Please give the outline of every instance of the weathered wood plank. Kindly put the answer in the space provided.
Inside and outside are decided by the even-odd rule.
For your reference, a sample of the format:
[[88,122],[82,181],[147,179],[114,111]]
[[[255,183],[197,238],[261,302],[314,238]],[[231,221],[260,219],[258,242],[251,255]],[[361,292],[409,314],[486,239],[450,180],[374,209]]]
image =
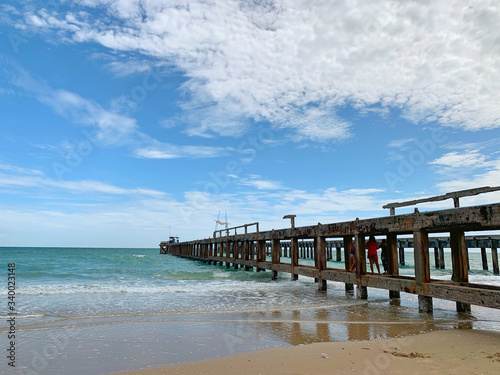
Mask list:
[[272,268],[272,262],[264,261],[260,262],[256,262],[257,264],[257,268],[260,269],[264,269],[271,270]]
[[[484,187],[464,190],[453,192],[438,196],[425,198],[414,200],[402,202],[396,202],[387,204],[382,207],[385,209],[391,209],[401,207],[413,206],[421,203],[441,201],[451,199],[455,201],[459,198],[463,197],[472,196],[478,195],[483,193],[492,192],[500,190],[500,187],[493,187],[488,186]],[[455,207],[459,207],[456,204]]]
[[280,264],[272,264],[271,270],[277,272],[282,272],[291,273],[292,269],[290,264],[278,263]]
[[309,266],[298,266],[294,268],[294,272],[299,275],[315,278],[319,278],[319,272],[316,268]]
[[427,290],[426,294],[432,297],[464,303],[480,306],[492,308],[500,309],[500,290],[495,290],[484,288],[484,289],[475,287],[473,288],[466,286],[455,285],[435,283],[431,283],[427,285]]

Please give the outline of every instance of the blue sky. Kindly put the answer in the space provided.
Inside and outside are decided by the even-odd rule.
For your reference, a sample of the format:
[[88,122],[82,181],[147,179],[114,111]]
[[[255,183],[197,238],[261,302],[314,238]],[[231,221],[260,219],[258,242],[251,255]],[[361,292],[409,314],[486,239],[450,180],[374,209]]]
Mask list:
[[[282,228],[290,224],[281,217],[295,213],[297,226],[389,215],[383,204],[476,187],[500,185],[500,4],[496,1],[439,1],[429,3],[389,1],[238,1],[70,0],[66,1],[6,1],[0,7],[0,246],[105,246],[154,247],[171,233],[187,240],[211,236],[218,213],[227,213],[230,226],[259,221],[262,229]],[[499,202],[498,192],[462,200],[463,205]],[[452,201],[423,205],[421,209],[452,207]]]

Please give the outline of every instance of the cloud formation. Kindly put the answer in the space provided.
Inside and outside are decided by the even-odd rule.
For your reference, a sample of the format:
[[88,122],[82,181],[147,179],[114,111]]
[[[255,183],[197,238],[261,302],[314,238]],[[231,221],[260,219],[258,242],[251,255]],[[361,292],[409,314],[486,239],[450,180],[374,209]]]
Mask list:
[[0,163],[0,171],[5,171],[5,173],[0,172],[0,188],[33,189],[39,189],[44,188],[72,194],[94,194],[117,195],[135,195],[153,197],[159,198],[165,195],[165,193],[157,190],[137,187],[132,189],[119,187],[105,182],[88,180],[78,180],[74,181],[56,180],[50,178],[46,176],[40,171],[31,169],[27,169],[12,165]]
[[455,169],[459,170],[466,169],[470,170],[473,169],[488,167],[495,163],[486,161],[487,157],[476,150],[470,150],[464,153],[452,152],[448,153],[433,161],[430,164],[445,168],[448,174],[449,170]]
[[[49,11],[42,8],[25,11],[24,25],[48,33],[54,32],[77,43],[94,42],[115,51],[136,52],[179,69],[187,78],[184,87],[188,96],[184,105],[189,134],[207,136],[211,134],[238,135],[253,121],[268,121],[277,127],[293,129],[299,139],[306,138],[318,141],[343,139],[351,135],[350,122],[338,115],[339,109],[349,106],[361,111],[376,107],[401,110],[403,117],[415,122],[436,122],[442,125],[469,130],[491,129],[500,126],[500,68],[499,64],[500,2],[484,0],[472,3],[464,0],[422,2],[378,1],[277,1],[248,2],[235,0],[195,1],[80,0],[72,2],[72,6]],[[136,59],[132,71],[141,70]]]
[[[3,65],[0,71],[6,81],[18,89],[25,95],[33,96],[41,103],[48,106],[57,114],[76,124],[95,130],[92,134],[86,132],[85,136],[95,143],[105,146],[128,146],[134,148],[134,157],[154,159],[190,158],[212,158],[227,155],[233,149],[213,146],[176,145],[159,141],[142,132],[135,119],[121,112],[120,108],[105,108],[94,101],[85,98],[71,91],[53,88],[44,81],[34,78],[27,72],[11,60],[0,55],[0,61]],[[64,149],[74,147],[67,144]]]

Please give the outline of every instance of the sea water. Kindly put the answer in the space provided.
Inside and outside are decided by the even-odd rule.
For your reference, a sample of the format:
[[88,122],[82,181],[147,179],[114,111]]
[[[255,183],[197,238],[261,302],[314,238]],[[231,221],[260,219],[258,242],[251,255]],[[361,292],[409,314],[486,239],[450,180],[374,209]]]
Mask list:
[[[38,317],[47,316],[78,316],[118,314],[204,312],[243,310],[247,308],[292,307],[297,305],[314,304],[314,299],[303,290],[301,294],[305,300],[287,295],[288,290],[314,289],[309,278],[297,283],[288,282],[289,274],[283,274],[280,282],[271,282],[269,274],[229,269],[219,266],[210,266],[202,263],[167,255],[158,255],[158,249],[62,248],[0,248],[0,263],[6,275],[8,263],[16,263],[16,291],[18,298],[17,312],[22,316]],[[493,275],[490,259],[489,271],[482,270],[481,253],[469,253],[470,270],[469,274],[470,282],[494,285],[500,285],[500,277]],[[445,253],[446,268],[442,270],[431,267],[431,277],[438,279],[451,279],[451,261],[449,253]],[[414,276],[413,253],[406,251],[406,266],[400,266],[400,274]],[[327,267],[342,268],[344,263],[329,261]],[[4,288],[0,288],[0,296],[7,296],[7,285],[5,280]],[[343,288],[343,284],[331,283],[334,288]],[[301,260],[301,264],[313,263]],[[287,258],[282,258],[282,262],[287,262]]]
[[[15,263],[16,320],[19,338],[18,357],[26,371],[38,367],[36,374],[64,373],[77,366],[77,374],[93,374],[208,358],[279,345],[296,345],[320,341],[335,341],[406,335],[437,329],[460,327],[500,330],[499,310],[474,307],[471,314],[457,314],[454,302],[434,299],[434,315],[418,314],[417,296],[401,293],[401,300],[388,300],[388,291],[370,288],[368,300],[360,300],[346,294],[343,283],[328,282],[328,292],[318,292],[314,279],[302,277],[297,281],[290,281],[290,274],[282,273],[277,281],[272,281],[270,272],[235,270],[169,255],[160,255],[158,249],[90,248],[0,248],[0,313],[2,317],[0,344],[5,342],[7,330],[8,264]],[[500,286],[500,277],[493,275],[489,258],[490,271],[482,271],[481,254],[473,251],[469,255],[471,282]],[[448,252],[445,256],[446,270],[437,270],[432,267],[431,278],[451,279],[451,262]],[[413,253],[406,251],[406,266],[400,266],[400,274],[414,276]],[[66,342],[65,346],[45,355],[50,342]],[[343,262],[329,262],[328,267],[343,268]],[[96,370],[88,368],[91,362]]]

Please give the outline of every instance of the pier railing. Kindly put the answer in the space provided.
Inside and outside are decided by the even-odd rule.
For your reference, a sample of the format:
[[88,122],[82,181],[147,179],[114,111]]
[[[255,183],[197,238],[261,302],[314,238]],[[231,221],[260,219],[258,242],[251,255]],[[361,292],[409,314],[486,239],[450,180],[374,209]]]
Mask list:
[[[347,293],[353,291],[355,285],[358,298],[367,299],[368,287],[388,289],[390,298],[400,298],[400,292],[418,294],[420,312],[431,312],[433,308],[432,298],[438,298],[457,301],[457,311],[469,311],[471,304],[481,306],[500,309],[500,287],[469,283],[468,266],[468,253],[465,232],[482,232],[500,229],[500,203],[487,205],[410,214],[311,226],[297,227],[261,232],[237,234],[171,244],[167,253],[207,262],[224,264],[228,267],[262,270],[270,270],[272,279],[276,279],[279,272],[290,273],[292,280],[297,280],[299,275],[316,278],[319,290],[327,290],[327,281],[344,282]],[[368,235],[386,238],[388,248],[388,274],[380,275],[367,272],[365,242]],[[452,275],[450,280],[431,279],[429,248],[442,248],[445,242],[451,249]],[[398,249],[403,241],[411,241],[413,246],[414,277],[399,275]],[[328,244],[340,242],[344,251],[344,268],[327,268]],[[498,237],[476,236],[484,247],[491,247],[494,268],[498,270]],[[305,240],[312,255],[313,265],[299,264],[299,240]],[[354,242],[355,249],[356,270],[352,273],[350,251]],[[289,243],[289,260],[282,259],[282,243]],[[431,233],[449,233],[449,237],[430,238]]]
[[259,224],[260,223],[256,222],[254,223],[246,224],[229,228],[222,229],[214,231],[214,238],[216,238],[218,233],[220,238],[225,231],[227,237],[227,234],[228,236],[233,229],[234,231],[235,236],[237,233],[237,229],[242,228],[244,228],[244,233],[247,234],[248,232],[248,227],[253,226],[257,227],[256,228],[256,232],[259,232]]

